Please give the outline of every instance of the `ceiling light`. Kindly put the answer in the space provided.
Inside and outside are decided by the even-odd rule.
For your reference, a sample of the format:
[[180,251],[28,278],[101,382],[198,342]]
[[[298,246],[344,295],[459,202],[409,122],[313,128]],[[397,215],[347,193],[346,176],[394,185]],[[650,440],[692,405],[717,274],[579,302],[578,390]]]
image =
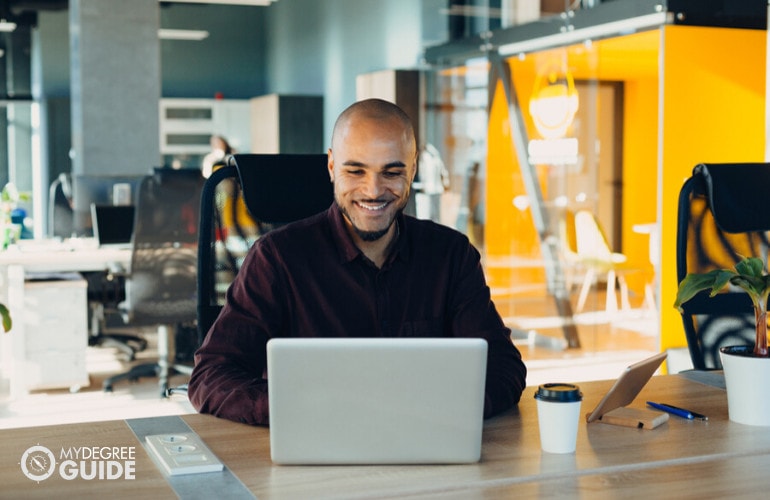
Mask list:
[[16,30],[17,24],[13,22],[5,21],[7,20],[3,19],[1,20],[0,21],[0,32],[12,32]]
[[567,67],[566,61],[562,61],[558,58],[551,58],[543,67],[538,70],[531,99],[529,103],[529,112],[533,119],[535,127],[542,137],[546,139],[557,139],[564,138],[573,122],[579,106],[579,99],[572,74]]
[[197,3],[232,5],[253,6],[268,6],[276,0],[159,0],[163,2]]
[[453,5],[448,9],[445,8],[439,9],[439,13],[444,15],[468,17],[499,18],[501,17],[502,9],[482,6],[473,6]]
[[158,29],[158,35],[160,39],[171,40],[182,40],[199,41],[209,37],[209,32],[205,30],[170,29]]

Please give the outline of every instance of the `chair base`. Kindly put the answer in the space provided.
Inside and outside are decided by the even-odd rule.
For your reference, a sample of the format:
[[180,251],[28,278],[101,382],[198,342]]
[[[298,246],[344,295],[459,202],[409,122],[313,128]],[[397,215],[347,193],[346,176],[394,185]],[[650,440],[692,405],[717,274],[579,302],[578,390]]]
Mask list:
[[141,364],[133,367],[129,371],[107,378],[103,383],[103,390],[106,392],[112,392],[114,383],[123,380],[128,380],[134,382],[143,377],[159,377],[160,398],[166,398],[169,387],[168,381],[170,376],[175,374],[192,375],[192,367],[187,365],[170,363],[169,358],[172,344],[169,333],[173,329],[173,325],[160,325],[158,328],[158,354],[159,358],[157,362]]
[[100,303],[92,304],[89,346],[113,347],[123,354],[126,361],[133,361],[137,352],[141,352],[147,348],[148,342],[140,336],[136,335],[117,333],[107,333],[107,321],[104,305]]
[[112,333],[108,334],[104,333],[100,333],[96,335],[89,336],[89,346],[110,347],[114,348],[124,355],[124,359],[129,362],[134,360],[137,352],[145,350],[147,346],[147,341],[141,337],[133,335]]
[[159,393],[161,398],[168,397],[169,385],[168,381],[169,377],[177,374],[186,375],[190,375],[193,368],[185,365],[171,365],[164,367],[159,363],[145,363],[134,366],[128,371],[105,379],[103,383],[103,392],[113,392],[113,385],[118,382],[125,380],[131,382],[135,382],[144,377],[159,377]]

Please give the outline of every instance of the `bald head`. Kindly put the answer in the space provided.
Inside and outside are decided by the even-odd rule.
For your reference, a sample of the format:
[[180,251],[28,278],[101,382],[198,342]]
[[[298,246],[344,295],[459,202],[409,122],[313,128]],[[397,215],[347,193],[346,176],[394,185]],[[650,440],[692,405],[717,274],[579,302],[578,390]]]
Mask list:
[[413,126],[409,118],[397,105],[381,99],[368,99],[354,103],[342,112],[335,125],[332,137],[332,144],[328,151],[328,171],[334,186],[335,201],[345,219],[348,231],[357,246],[377,265],[381,265],[391,242],[396,238],[395,219],[401,213],[408,202],[411,184],[416,174],[416,146]]
[[337,142],[344,136],[347,129],[351,122],[360,119],[382,122],[397,122],[402,128],[408,143],[413,145],[416,152],[416,143],[414,129],[411,121],[407,114],[398,106],[388,101],[381,99],[373,98],[355,102],[343,111],[336,120],[332,136],[332,149],[334,149]]

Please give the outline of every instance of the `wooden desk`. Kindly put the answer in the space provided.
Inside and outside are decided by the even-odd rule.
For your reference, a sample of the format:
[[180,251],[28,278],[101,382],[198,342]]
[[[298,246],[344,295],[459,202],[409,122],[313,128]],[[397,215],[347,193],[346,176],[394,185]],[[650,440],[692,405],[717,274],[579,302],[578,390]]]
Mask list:
[[762,498],[770,483],[765,472],[770,465],[770,454],[723,458],[708,457],[704,460],[685,463],[669,463],[647,467],[642,466],[631,469],[611,470],[596,474],[575,475],[539,481],[497,485],[492,482],[479,488],[474,487],[437,494],[419,495],[421,499],[464,500],[469,498],[500,499],[527,498],[570,499],[642,499],[646,500],[667,499],[751,499]]
[[[770,434],[767,429],[738,424],[728,421],[725,391],[673,375],[654,377],[633,404],[641,407],[647,399],[670,403],[708,414],[708,422],[672,418],[655,430],[632,429],[597,423],[580,425],[576,454],[556,455],[541,453],[533,388],[528,388],[518,409],[485,422],[482,458],[480,464],[415,466],[275,466],[269,458],[269,429],[228,422],[201,414],[182,417],[242,483],[259,498],[338,498],[383,497],[456,498],[530,496],[591,496],[616,489],[635,497],[686,496],[737,491],[759,491],[770,484],[763,465],[770,465]],[[110,494],[118,498],[131,497],[171,498],[175,495],[123,420],[93,424],[79,424],[0,431],[0,483],[3,495],[29,498],[31,493],[42,497]],[[55,475],[37,484],[20,473],[19,460],[26,449],[38,443],[54,450],[71,446],[136,446],[136,480],[103,481],[65,480]],[[610,387],[611,381],[580,383],[584,398],[584,413],[588,412]]]

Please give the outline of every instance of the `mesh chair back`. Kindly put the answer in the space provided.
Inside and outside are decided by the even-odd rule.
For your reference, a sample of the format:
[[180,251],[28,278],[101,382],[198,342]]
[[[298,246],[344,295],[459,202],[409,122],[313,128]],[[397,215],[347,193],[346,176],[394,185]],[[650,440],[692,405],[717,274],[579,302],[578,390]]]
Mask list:
[[181,323],[195,320],[197,304],[197,251],[200,198],[204,180],[199,170],[157,169],[153,174],[144,178],[139,186],[134,227],[132,259],[130,272],[126,282],[126,297],[125,308],[130,324],[147,325]]
[[[701,164],[695,167],[692,176],[684,183],[679,195],[677,241],[677,284],[689,273],[701,273],[716,269],[731,269],[743,257],[760,257],[767,263],[768,235],[770,228],[770,208],[766,193],[770,192],[770,163],[744,163],[740,164]],[[753,345],[755,336],[755,323],[753,306],[747,294],[739,290],[730,290],[711,298],[705,290],[683,305],[682,318],[692,363],[695,369],[721,369],[719,348],[728,345]]]

